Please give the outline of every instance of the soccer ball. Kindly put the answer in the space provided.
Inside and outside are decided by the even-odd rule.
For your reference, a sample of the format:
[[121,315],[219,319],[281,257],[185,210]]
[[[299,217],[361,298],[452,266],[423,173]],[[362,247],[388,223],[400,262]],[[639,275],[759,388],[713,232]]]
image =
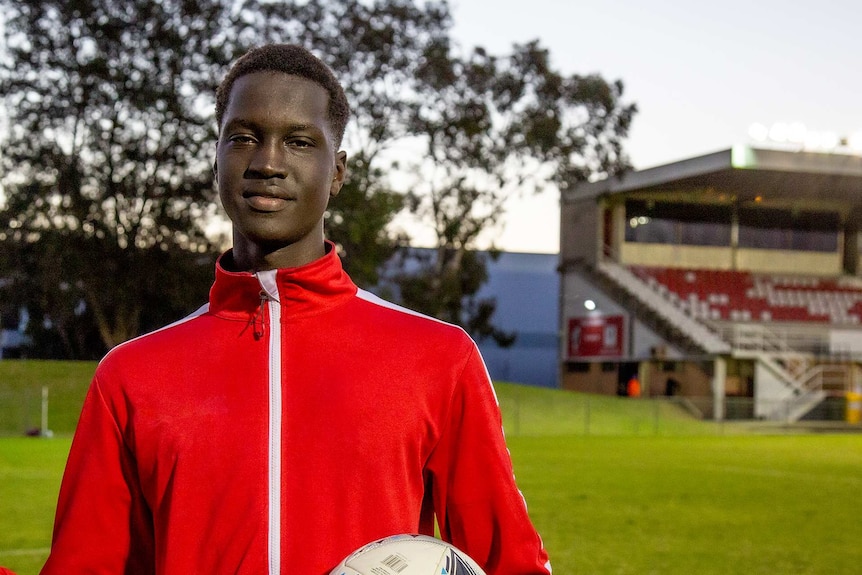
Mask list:
[[349,555],[332,571],[329,575],[486,575],[484,571],[467,555],[450,544],[430,536],[410,534],[402,534],[387,537],[365,545]]

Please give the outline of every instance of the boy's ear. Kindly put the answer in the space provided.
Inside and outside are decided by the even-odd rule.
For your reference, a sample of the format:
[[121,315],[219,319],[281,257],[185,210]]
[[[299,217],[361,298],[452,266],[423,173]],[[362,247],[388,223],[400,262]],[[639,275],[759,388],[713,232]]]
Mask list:
[[346,166],[347,156],[345,151],[338,151],[335,156],[335,173],[330,188],[330,197],[333,197],[337,196],[343,186],[346,174]]
[[216,176],[217,176],[217,162],[218,161],[214,160],[212,166],[213,175]]

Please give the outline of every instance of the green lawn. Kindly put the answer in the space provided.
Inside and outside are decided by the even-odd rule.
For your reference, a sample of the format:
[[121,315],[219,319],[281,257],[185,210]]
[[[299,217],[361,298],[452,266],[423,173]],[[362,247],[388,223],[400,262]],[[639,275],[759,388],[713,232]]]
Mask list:
[[41,391],[44,386],[49,391],[48,412],[50,429],[62,434],[71,434],[77,422],[81,407],[87,388],[96,368],[96,362],[23,360],[1,360],[0,365],[0,435],[19,435],[30,428],[39,428],[41,423]]
[[552,556],[556,573],[673,574],[858,574],[862,569],[862,435],[831,435],[644,437],[518,437],[509,439],[519,483],[529,503],[531,514]]
[[[500,384],[498,390],[518,482],[528,501],[530,513],[550,552],[555,573],[650,574],[857,574],[862,564],[862,434],[748,433],[750,425],[717,425],[692,419],[683,409],[668,403],[586,395]],[[58,486],[70,441],[68,435],[52,439],[0,437],[0,563],[23,575],[36,575],[47,553]],[[74,424],[93,364],[75,367],[51,366],[51,372],[67,372],[68,378],[53,384],[69,397],[56,402],[74,413],[52,415],[52,427],[66,433]],[[46,379],[35,377],[31,385],[41,385]],[[6,362],[0,362],[0,386]]]
[[19,575],[36,574],[46,558],[50,541],[54,512],[62,473],[71,439],[11,438],[0,438],[0,566],[10,567]]

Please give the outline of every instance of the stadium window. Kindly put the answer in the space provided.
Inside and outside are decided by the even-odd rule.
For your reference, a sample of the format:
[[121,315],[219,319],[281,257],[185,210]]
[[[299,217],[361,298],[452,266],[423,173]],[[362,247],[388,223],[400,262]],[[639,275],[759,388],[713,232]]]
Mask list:
[[739,209],[739,231],[738,240],[739,246],[760,249],[786,250],[790,248],[789,233],[792,223],[792,213],[788,210],[761,208],[757,209]]
[[838,251],[838,242],[840,226],[840,218],[838,214],[822,212],[815,213],[809,212],[799,212],[794,218],[792,241],[792,249],[805,251],[834,252]]
[[811,230],[795,230],[793,238],[793,250],[825,252],[831,253],[838,251],[838,233],[834,232]]
[[655,202],[640,200],[626,200],[626,229],[625,238],[627,242],[713,246],[729,246],[731,240],[732,210],[730,206],[684,203]]
[[837,252],[841,217],[835,212],[803,212],[787,209],[763,208],[744,208],[739,210],[739,246],[748,248],[798,251]]

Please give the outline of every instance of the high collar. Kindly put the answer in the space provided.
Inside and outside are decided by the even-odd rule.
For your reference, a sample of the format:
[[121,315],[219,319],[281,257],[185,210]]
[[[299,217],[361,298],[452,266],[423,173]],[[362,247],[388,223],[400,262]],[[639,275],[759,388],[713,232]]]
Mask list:
[[210,291],[210,311],[218,315],[240,319],[246,319],[258,310],[262,298],[279,300],[285,319],[317,314],[340,305],[355,295],[357,288],[344,270],[333,245],[327,241],[327,252],[323,257],[302,266],[255,273],[249,272],[231,272],[222,265],[229,252],[222,254],[216,264],[215,281]]

